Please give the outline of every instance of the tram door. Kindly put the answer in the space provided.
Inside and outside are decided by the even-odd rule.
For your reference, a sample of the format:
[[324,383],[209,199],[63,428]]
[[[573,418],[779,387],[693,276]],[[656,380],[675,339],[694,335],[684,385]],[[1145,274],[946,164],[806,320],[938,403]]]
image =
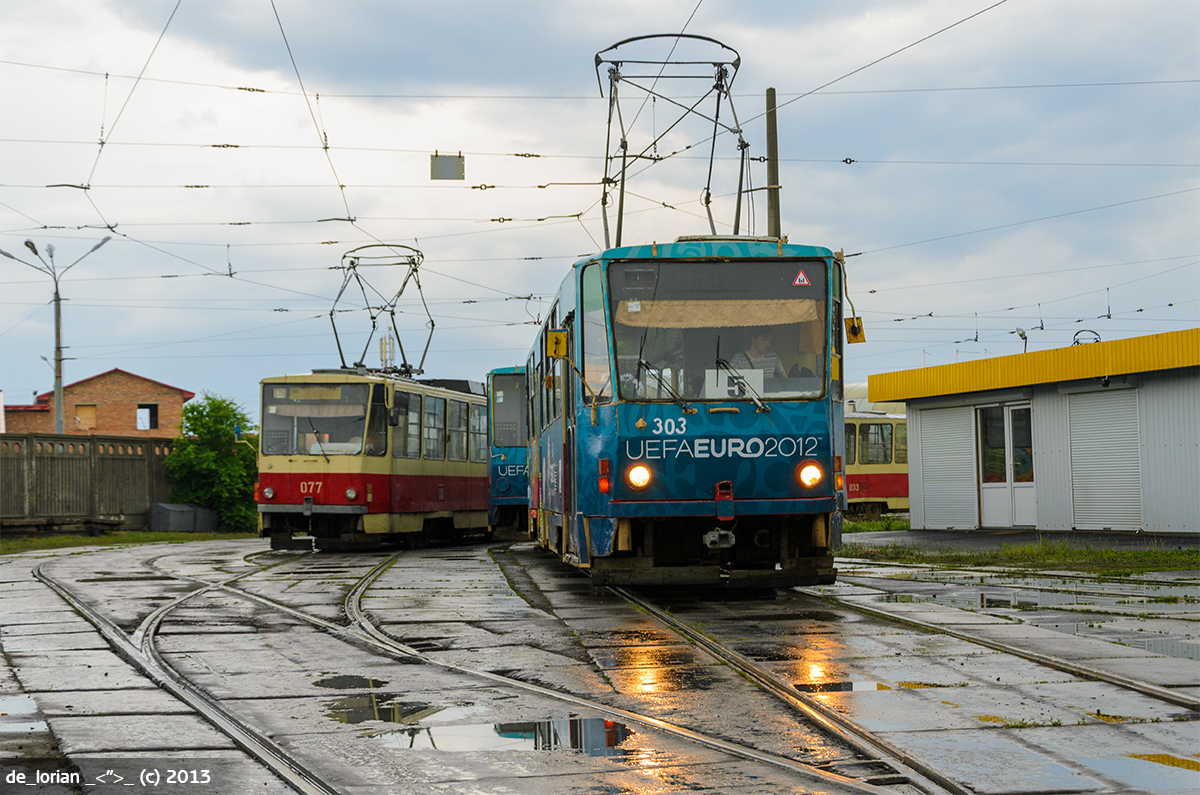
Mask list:
[[[562,391],[564,424],[562,505],[566,551],[586,559],[586,551],[581,555],[576,546],[578,536],[576,531],[575,482],[576,469],[575,454],[576,428],[575,407],[577,391],[575,374],[571,364],[572,359],[568,352],[568,357],[562,364]],[[564,319],[563,324],[568,333],[567,352],[574,351],[575,327],[573,310]]]
[[1033,460],[1032,414],[1030,405],[980,407],[977,414],[980,489],[981,527],[993,527],[1035,526],[1037,518]]

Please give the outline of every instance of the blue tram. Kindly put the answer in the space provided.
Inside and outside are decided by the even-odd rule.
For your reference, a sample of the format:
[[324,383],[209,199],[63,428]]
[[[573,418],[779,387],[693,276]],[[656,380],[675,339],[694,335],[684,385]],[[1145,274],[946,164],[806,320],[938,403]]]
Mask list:
[[487,376],[488,416],[491,433],[491,453],[488,471],[488,515],[489,535],[501,526],[526,532],[529,526],[527,402],[525,366],[493,369]]
[[840,545],[842,511],[846,504],[841,447],[844,443],[841,385],[842,323],[840,258],[827,248],[788,244],[777,238],[682,237],[674,243],[614,248],[577,261],[562,284],[527,363],[531,514],[535,514],[538,543],[589,573],[595,584],[707,584],[750,588],[834,582],[833,553]]

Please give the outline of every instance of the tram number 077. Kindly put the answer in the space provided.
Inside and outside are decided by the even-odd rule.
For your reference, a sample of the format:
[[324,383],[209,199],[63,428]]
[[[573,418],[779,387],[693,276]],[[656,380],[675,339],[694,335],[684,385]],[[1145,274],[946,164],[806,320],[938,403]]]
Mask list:
[[299,484],[299,489],[301,494],[320,494],[323,483],[319,481],[301,481]]

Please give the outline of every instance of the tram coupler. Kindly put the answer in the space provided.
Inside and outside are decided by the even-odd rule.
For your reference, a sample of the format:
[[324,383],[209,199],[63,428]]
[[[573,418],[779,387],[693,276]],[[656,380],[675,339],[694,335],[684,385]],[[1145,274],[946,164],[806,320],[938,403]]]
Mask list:
[[707,533],[702,538],[703,543],[711,550],[726,549],[732,548],[736,543],[736,538],[732,530],[724,529],[718,527]]

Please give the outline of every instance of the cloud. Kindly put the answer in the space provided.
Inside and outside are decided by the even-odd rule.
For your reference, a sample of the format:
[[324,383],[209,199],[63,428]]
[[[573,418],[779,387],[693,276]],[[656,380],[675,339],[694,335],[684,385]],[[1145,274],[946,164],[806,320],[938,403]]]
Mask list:
[[[597,86],[594,54],[627,37],[681,29],[722,40],[742,54],[734,104],[753,157],[765,153],[764,90],[778,89],[783,222],[790,239],[863,254],[849,261],[851,296],[868,321],[868,344],[848,351],[849,380],[1012,343],[1011,328],[1037,326],[1041,301],[1047,330],[1030,337],[1030,348],[1067,344],[1085,317],[1108,339],[1196,325],[1200,279],[1196,151],[1200,150],[1200,91],[1195,83],[1089,86],[1078,84],[1195,79],[1200,27],[1191,2],[1006,4],[811,95],[788,102],[986,7],[940,2],[758,3],[713,0],[659,3],[509,2],[276,2],[287,44],[269,4],[182,3],[165,31],[174,2],[70,2],[10,0],[0,6],[0,100],[8,110],[0,121],[0,248],[19,251],[25,238],[54,243],[68,263],[115,227],[115,239],[71,271],[63,284],[68,381],[118,366],[185,388],[233,396],[253,410],[259,378],[338,363],[329,321],[344,251],[381,239],[416,246],[426,254],[421,285],[437,325],[426,366],[432,376],[480,378],[489,368],[523,361],[534,330],[573,259],[603,246],[600,200],[607,105]],[[626,195],[625,241],[663,241],[708,230],[700,195],[708,181],[707,122],[692,119],[659,141],[659,153],[697,146],[636,174]],[[51,353],[50,279],[9,260],[1,260],[0,380],[10,397],[48,389],[48,372],[37,356]],[[720,231],[730,229],[737,175],[735,139],[718,139],[712,209]],[[414,294],[406,291],[399,320],[407,352],[423,349],[426,317]],[[464,152],[468,178],[462,183],[429,180],[429,155]],[[674,119],[662,100],[641,110],[633,136],[647,142]],[[339,317],[339,333],[357,357],[371,329],[363,311]],[[381,293],[395,292],[404,276],[398,270],[376,276]],[[766,232],[762,192],[754,194],[754,232]],[[707,88],[702,82],[671,95],[692,98]],[[1098,320],[1108,296],[1120,317]],[[955,344],[974,335],[977,312],[983,343]],[[754,187],[765,185],[765,167],[754,163]]]

